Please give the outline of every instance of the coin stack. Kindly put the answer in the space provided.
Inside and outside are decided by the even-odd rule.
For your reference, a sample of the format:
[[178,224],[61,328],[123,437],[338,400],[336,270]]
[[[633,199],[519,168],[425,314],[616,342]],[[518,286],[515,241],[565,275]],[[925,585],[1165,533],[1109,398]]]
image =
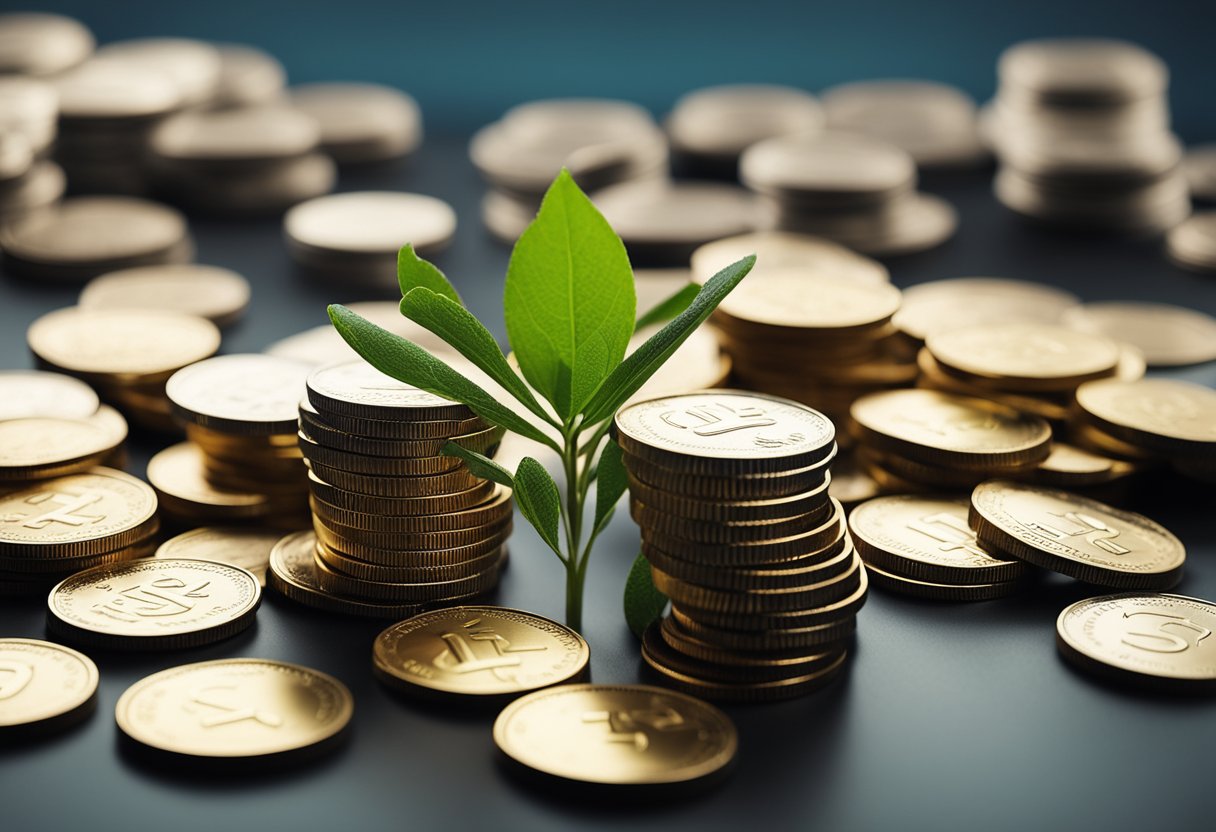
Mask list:
[[480,130],[471,140],[469,152],[474,165],[491,189],[482,203],[482,218],[489,233],[502,242],[513,243],[535,216],[545,191],[563,166],[568,168],[584,190],[593,191],[609,185],[666,174],[668,157],[666,137],[646,110],[629,102],[606,100],[550,100],[531,102],[511,109],[498,121]]
[[1135,233],[1161,232],[1181,222],[1191,212],[1187,186],[1181,169],[1182,147],[1170,130],[1167,100],[1168,70],[1156,56],[1130,43],[1111,40],[1039,40],[1017,44],[1002,54],[999,65],[1000,87],[991,108],[988,132],[1002,165],[995,182],[997,198],[1014,211],[1043,222]]
[[46,82],[20,77],[0,77],[0,225],[8,224],[30,213],[56,204],[65,192],[66,178],[60,166],[43,158],[55,138],[58,106],[53,89]]
[[[117,410],[101,404],[94,413],[83,417],[60,417],[34,416],[0,420],[0,490],[20,487],[37,481],[86,471],[100,465],[122,465],[124,444],[129,427]],[[0,389],[6,386],[0,376]]]
[[0,496],[0,595],[35,595],[44,593],[55,583],[76,572],[96,566],[147,557],[156,548],[153,539],[159,529],[156,494],[146,483],[120,471],[99,467],[85,472],[38,482]]
[[313,117],[285,105],[271,104],[216,111],[190,111],[171,116],[150,133],[150,167],[158,187],[173,200],[193,209],[221,215],[276,215],[296,203],[328,193],[336,182],[336,171],[333,161],[320,151],[321,129]]
[[356,165],[382,163],[407,157],[418,148],[422,140],[422,118],[418,105],[414,99],[398,89],[369,83],[313,83],[293,87],[290,91],[291,104],[316,120],[320,127],[322,149],[340,165]]
[[[299,404],[299,445],[308,466],[315,542],[311,541],[312,577],[323,599],[315,605],[364,613],[368,604],[394,616],[485,594],[496,586],[513,523],[510,491],[473,475],[460,459],[440,453],[449,440],[479,453],[492,454],[501,438],[501,429],[490,427],[466,407],[394,380],[360,359],[314,370],[307,380],[307,399]],[[316,595],[293,587],[290,574],[272,564],[284,593],[310,604]]]
[[769,198],[776,207],[776,229],[822,236],[869,256],[891,256],[926,250],[947,241],[957,229],[957,214],[951,205],[938,197],[917,192],[917,164],[906,151],[877,139],[845,133],[826,132],[818,135],[767,139],[750,147],[742,155],[739,167],[742,184]]
[[866,597],[865,571],[851,544],[841,505],[828,497],[829,467],[835,455],[835,428],[825,415],[792,401],[739,391],[711,390],[645,401],[623,408],[614,419],[613,434],[622,449],[630,483],[632,515],[641,528],[642,550],[649,561],[656,587],[672,600],[672,615],[646,631],[642,658],[666,685],[712,699],[745,701],[787,698],[809,692],[834,678],[843,667],[857,612]]
[[254,519],[277,528],[290,529],[306,525],[307,474],[296,440],[296,409],[310,366],[286,359],[249,354],[221,356],[198,362],[172,375],[165,388],[176,419],[184,425],[189,442],[166,449],[149,463],[148,478],[161,494],[166,514],[180,524],[193,526]]

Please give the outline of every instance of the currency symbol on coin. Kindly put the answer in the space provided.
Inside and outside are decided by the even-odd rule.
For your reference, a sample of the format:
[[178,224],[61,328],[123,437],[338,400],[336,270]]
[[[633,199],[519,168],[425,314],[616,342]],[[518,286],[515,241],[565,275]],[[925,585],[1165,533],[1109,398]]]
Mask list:
[[60,523],[75,527],[79,527],[104,520],[105,516],[80,513],[89,506],[100,502],[103,497],[102,493],[87,489],[80,489],[78,493],[62,492],[42,492],[27,498],[26,503],[40,508],[41,513],[34,515],[13,514],[4,517],[5,522],[18,523],[27,528],[41,530],[53,523]]
[[185,582],[177,578],[168,577],[153,580],[147,585],[137,585],[121,590],[116,597],[95,605],[94,609],[101,615],[126,622],[134,622],[142,618],[167,617],[187,612],[193,609],[197,600],[210,597],[205,591],[211,582],[205,581],[188,588]]
[[[1152,652],[1169,654],[1182,652],[1198,644],[1213,634],[1212,630],[1197,624],[1188,618],[1149,611],[1123,612],[1123,617],[1126,621],[1134,616],[1146,616],[1163,620],[1156,622],[1156,632],[1138,632],[1128,631],[1121,638],[1122,643],[1132,647]],[[1200,634],[1193,644],[1180,634],[1164,629],[1170,625]]]
[[[253,720],[272,729],[283,726],[283,718],[273,711],[247,706],[243,707],[230,703],[232,699],[242,699],[236,686],[230,685],[214,685],[192,691],[190,702],[212,710],[203,713],[199,720],[199,725],[204,728],[209,728],[232,724],[248,720]],[[222,692],[237,692],[238,696],[227,696]]]
[[637,752],[645,752],[652,743],[652,735],[675,731],[686,730],[696,731],[700,735],[706,733],[700,725],[689,721],[674,707],[655,702],[650,708],[615,711],[589,711],[582,714],[582,723],[587,724],[606,724],[609,731],[602,739],[608,743],[632,745]]
[[1121,532],[1117,529],[1112,528],[1100,519],[1080,512],[1070,511],[1062,513],[1049,512],[1053,516],[1073,524],[1073,528],[1068,530],[1062,529],[1045,521],[1032,521],[1027,525],[1034,530],[1060,541],[1070,537],[1080,537],[1092,545],[1110,554],[1117,555],[1128,555],[1131,550],[1113,541]]
[[[502,682],[514,681],[514,674],[509,671],[522,665],[520,653],[541,652],[549,649],[542,645],[524,645],[514,644],[490,626],[482,624],[482,619],[477,617],[462,624],[463,632],[445,632],[439,636],[446,648],[433,659],[433,664],[440,669],[451,673],[466,674],[488,671]],[[493,652],[488,656],[484,648],[479,650],[478,645],[488,646]]]
[[938,549],[943,552],[954,551],[961,549],[979,557],[987,557],[987,553],[978,547],[975,533],[960,517],[944,512],[939,512],[915,520],[908,524],[909,529],[919,532],[941,543]]
[[772,426],[777,423],[760,408],[752,405],[736,407],[720,402],[715,402],[710,404],[691,406],[683,410],[671,410],[660,415],[661,420],[674,428],[690,430],[698,436],[715,436],[746,429]]
[[33,666],[13,660],[0,660],[0,701],[14,697],[27,687],[33,677]]

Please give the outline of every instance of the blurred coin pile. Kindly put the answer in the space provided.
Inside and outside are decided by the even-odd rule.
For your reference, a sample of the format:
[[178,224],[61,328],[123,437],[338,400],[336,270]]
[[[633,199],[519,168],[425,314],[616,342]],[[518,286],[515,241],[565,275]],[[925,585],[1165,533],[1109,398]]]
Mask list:
[[165,388],[175,418],[185,426],[187,442],[169,447],[152,458],[148,466],[148,478],[159,494],[166,518],[183,527],[251,521],[286,530],[307,525],[307,474],[296,439],[296,409],[310,366],[292,360],[258,355],[226,355],[198,362],[173,374]]
[[1184,268],[1195,271],[1204,272],[1216,272],[1216,211],[1205,211],[1194,214],[1169,231],[1166,240],[1166,252],[1171,261]]
[[[15,76],[0,76],[0,226],[6,225],[30,213],[55,204],[62,196],[67,185],[63,170],[55,163],[46,159],[56,135],[58,106],[55,91],[47,82],[38,79]],[[3,29],[5,16],[0,16],[0,33]],[[0,44],[0,57],[5,48]]]
[[642,530],[642,550],[650,564],[656,586],[672,600],[672,615],[648,629],[643,642],[643,660],[666,684],[691,693],[719,700],[770,700],[802,695],[832,680],[843,667],[857,612],[866,596],[865,572],[848,536],[842,506],[828,496],[829,468],[836,452],[834,426],[825,416],[795,402],[746,392],[724,390],[698,392],[641,402],[622,409],[614,420],[613,434],[621,448],[630,483],[631,513]]
[[474,476],[460,459],[440,452],[449,440],[478,453],[493,455],[502,436],[501,429],[489,426],[466,407],[398,382],[360,359],[313,370],[307,381],[307,398],[299,403],[299,444],[307,465],[314,534],[295,536],[282,544],[271,564],[271,581],[281,592],[306,604],[347,613],[399,618],[423,609],[483,595],[496,587],[512,525],[512,502],[509,490]]
[[1182,221],[1190,211],[1187,185],[1181,169],[1182,149],[1178,139],[1170,132],[1167,100],[1168,70],[1156,56],[1133,44],[1111,40],[1060,40],[1034,40],[1012,46],[999,61],[999,89],[989,114],[988,135],[1002,164],[994,185],[998,198],[1014,211],[1044,222],[1132,233],[1159,233]]

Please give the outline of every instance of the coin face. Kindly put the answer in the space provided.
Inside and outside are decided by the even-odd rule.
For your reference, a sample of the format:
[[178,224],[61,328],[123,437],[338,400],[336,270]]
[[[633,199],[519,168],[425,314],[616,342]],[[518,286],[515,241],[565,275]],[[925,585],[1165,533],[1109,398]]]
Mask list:
[[30,478],[89,467],[96,464],[122,444],[127,435],[127,424],[118,412],[107,406],[85,419],[70,419],[43,417],[0,421],[0,477],[24,474]]
[[203,454],[196,444],[185,442],[169,447],[153,456],[147,465],[147,477],[152,486],[168,500],[180,500],[194,506],[216,507],[246,516],[258,516],[268,511],[266,494],[214,488],[208,481],[203,464]]
[[585,673],[589,655],[588,644],[574,631],[558,623],[528,612],[498,607],[455,607],[422,614],[390,626],[379,635],[373,647],[374,666],[380,676],[400,688],[413,692],[480,698],[517,694],[578,679]]
[[807,92],[790,87],[756,84],[730,84],[696,90],[681,97],[674,107],[666,125],[673,144],[683,150],[716,156],[735,156],[757,141],[776,136],[818,132],[824,122],[819,102]]
[[1141,379],[1129,382],[1106,380],[1088,383],[1077,389],[1077,403],[1083,412],[1094,418],[1104,430],[1117,432],[1117,437],[1136,444],[1143,442],[1165,449],[1197,451],[1206,455],[1216,452],[1216,390],[1183,381],[1167,379]]
[[771,326],[840,330],[876,326],[890,319],[900,305],[900,290],[888,283],[863,283],[831,276],[810,276],[800,269],[768,269],[758,276],[745,281],[723,300],[719,307],[720,311],[734,317]]
[[12,226],[5,234],[5,251],[27,262],[78,266],[157,254],[173,247],[187,238],[187,224],[182,214],[170,207],[142,199],[107,196],[103,197],[75,197],[64,202],[53,211],[33,215]]
[[401,382],[381,372],[362,359],[316,369],[308,378],[307,383],[311,404],[322,411],[334,411],[364,418],[392,419],[397,418],[425,421],[469,418],[472,414],[466,406]]
[[32,370],[7,370],[0,373],[0,420],[42,417],[81,419],[91,416],[98,410],[99,400],[93,389],[80,380],[62,374]]
[[889,272],[881,263],[855,253],[849,249],[825,239],[790,232],[765,231],[717,240],[700,247],[693,254],[691,263],[694,279],[702,284],[722,269],[751,254],[757,255],[756,265],[748,277],[750,282],[771,269],[794,269],[806,276],[826,276],[859,283],[884,284],[889,282]]
[[1057,620],[1057,642],[1064,656],[1086,668],[1129,680],[1168,683],[1179,689],[1196,688],[1216,690],[1216,603],[1177,595],[1129,593],[1091,598],[1076,602],[1063,610]]
[[730,763],[738,749],[734,724],[719,709],[690,696],[650,686],[567,684],[529,694],[508,705],[496,720],[493,731],[495,743],[509,758],[531,769],[563,779],[591,783],[629,785],[676,783],[696,780],[717,773]]
[[97,667],[88,657],[72,649],[48,642],[30,639],[0,638],[0,734],[5,729],[64,718],[90,709],[98,687],[99,676]]
[[201,645],[229,637],[252,623],[261,595],[257,579],[245,569],[221,563],[198,560],[157,558],[134,561],[92,568],[78,573],[57,584],[49,596],[48,626],[81,640],[122,649],[155,649]]
[[324,673],[298,665],[262,659],[227,659],[178,666],[147,677],[128,688],[115,706],[118,726],[132,740],[161,751],[197,757],[224,758],[268,757],[313,747],[340,734],[353,716],[353,698],[344,683]]
[[311,250],[357,254],[388,254],[394,256],[403,245],[411,243],[417,251],[435,250],[446,244],[455,233],[457,221],[455,213],[447,203],[435,198],[418,194],[391,192],[358,192],[325,196],[302,203],[288,211],[284,219],[284,231],[289,239]]
[[1055,325],[1021,322],[992,323],[928,335],[926,346],[938,362],[954,370],[985,379],[994,379],[1006,384],[1019,381],[1044,389],[1066,388],[1087,380],[1113,374],[1120,358],[1119,346],[1107,337],[1077,332]]
[[235,272],[221,267],[196,264],[166,264],[125,269],[102,275],[90,281],[82,291],[78,304],[85,309],[147,309],[173,311],[205,318],[222,327],[235,321],[248,305],[251,293],[249,281]]
[[901,307],[894,319],[896,325],[910,336],[922,340],[932,333],[984,324],[1024,320],[1050,323],[1058,321],[1066,310],[1080,302],[1075,295],[1045,284],[999,278],[973,277],[926,282],[904,289]]
[[1200,363],[1216,359],[1216,319],[1196,310],[1167,304],[1126,302],[1089,303],[1068,310],[1063,319],[1064,324],[1080,331],[1130,343],[1141,351],[1149,366],[1176,366]]
[[259,586],[265,586],[265,579],[271,550],[282,537],[281,533],[250,528],[201,527],[181,534],[160,545],[155,554],[156,558],[209,560],[238,566],[252,573],[258,580]]
[[1003,553],[1090,583],[1129,589],[1168,589],[1180,580],[1186,555],[1184,546],[1172,533],[1146,517],[1066,492],[1001,480],[990,480],[977,487],[972,494],[971,523],[981,544]]
[[640,402],[618,412],[614,423],[618,440],[631,453],[653,448],[662,454],[732,464],[794,468],[813,464],[829,455],[834,447],[835,429],[830,420],[818,411],[788,400],[742,391],[721,390],[692,393]]
[[166,393],[177,413],[191,423],[224,431],[252,435],[297,432],[298,403],[305,391],[305,383],[311,368],[308,364],[272,356],[244,354],[221,356],[194,364],[174,374],[166,384]]

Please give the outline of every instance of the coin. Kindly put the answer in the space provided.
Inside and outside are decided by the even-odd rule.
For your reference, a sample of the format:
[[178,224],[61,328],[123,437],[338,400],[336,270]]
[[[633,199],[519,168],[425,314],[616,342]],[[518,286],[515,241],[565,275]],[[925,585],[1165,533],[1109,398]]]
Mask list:
[[933,281],[912,286],[903,290],[901,307],[894,317],[895,324],[908,335],[922,341],[931,333],[982,324],[1018,321],[1058,322],[1066,310],[1080,302],[1075,295],[1058,288],[1037,283],[999,278],[975,277]]
[[699,780],[721,772],[732,762],[737,749],[737,735],[732,721],[718,709],[691,696],[656,687],[636,685],[607,685],[573,684],[539,690],[515,700],[500,713],[492,729],[496,746],[509,758],[531,770],[564,780],[611,785],[659,785]]
[[737,591],[730,591],[710,588],[680,580],[652,567],[652,574],[656,588],[675,603],[691,607],[732,614],[757,614],[810,609],[830,605],[850,596],[858,589],[862,570],[861,561],[853,554],[849,570],[829,577],[819,583],[789,588]]
[[1206,272],[1216,271],[1216,211],[1209,210],[1196,213],[1178,224],[1169,231],[1166,238],[1166,254],[1176,265],[1193,271]]
[[344,528],[353,528],[389,534],[409,535],[419,533],[427,533],[494,526],[510,517],[513,509],[511,489],[495,485],[492,495],[489,499],[472,507],[411,516],[397,516],[355,511],[333,506],[314,496],[311,501],[312,509],[320,520]]
[[118,412],[103,405],[94,415],[83,419],[68,419],[45,417],[0,420],[0,480],[31,480],[82,472],[97,466],[115,453],[127,437],[127,423]]
[[821,525],[833,512],[833,506],[825,500],[808,512],[790,517],[735,521],[719,518],[706,522],[704,518],[689,517],[654,507],[642,501],[638,494],[633,494],[630,504],[630,514],[640,526],[654,532],[704,543],[721,543],[752,542],[777,539],[806,533]]
[[726,316],[766,326],[806,330],[842,331],[871,329],[889,320],[900,305],[900,290],[887,283],[850,281],[836,276],[813,276],[796,267],[784,269],[768,268],[760,275],[745,282],[723,300],[717,309]]
[[1067,488],[1080,488],[1106,484],[1136,473],[1137,468],[1134,464],[1095,453],[1061,442],[1053,441],[1050,455],[1036,467],[1031,478],[1041,484]]
[[874,585],[893,592],[927,600],[958,602],[975,602],[999,599],[1017,593],[1026,587],[1024,579],[982,584],[944,583],[920,580],[889,572],[871,564],[867,564],[867,572]]
[[477,430],[465,435],[427,439],[403,440],[383,439],[348,433],[328,425],[308,401],[303,401],[300,408],[300,423],[303,434],[314,443],[343,452],[370,456],[393,457],[416,459],[436,456],[442,453],[444,446],[451,441],[469,450],[488,455],[500,444],[505,430],[497,426]]
[[27,336],[31,351],[45,364],[76,374],[116,377],[134,380],[166,377],[178,369],[207,358],[215,353],[220,343],[220,331],[209,321],[195,316],[156,310],[88,310],[77,307],[67,307],[44,315],[30,326]]
[[230,326],[241,317],[249,303],[251,291],[249,282],[241,275],[226,268],[194,264],[144,266],[107,273],[94,278],[83,289],[78,302],[82,309],[154,309],[179,312],[205,318],[222,327]]
[[329,675],[298,665],[263,659],[224,659],[177,666],[144,678],[126,690],[116,704],[116,720],[121,731],[131,739],[148,747],[173,754],[210,758],[268,758],[329,744],[341,735],[353,715],[353,698],[344,684]]
[[293,106],[317,121],[321,129],[321,142],[324,150],[340,164],[381,162],[405,156],[417,149],[422,139],[422,117],[418,106],[413,98],[395,88],[368,83],[313,83],[295,86],[290,91],[290,100]]
[[176,536],[162,543],[153,556],[157,558],[208,560],[237,566],[248,571],[256,577],[260,586],[265,587],[270,552],[283,535],[277,532],[245,528],[200,527]]
[[447,495],[472,489],[482,481],[464,468],[433,475],[407,476],[375,476],[345,472],[310,460],[307,467],[320,479],[340,489],[367,496],[399,498],[411,498]]
[[364,360],[361,359],[322,368],[313,372],[307,380],[309,401],[322,415],[331,412],[363,419],[428,421],[461,420],[474,417],[472,411],[465,405],[449,400],[394,379],[378,370]]
[[1116,439],[1134,446],[1169,455],[1196,455],[1206,458],[1216,456],[1216,390],[1183,381],[1167,379],[1142,379],[1130,382],[1111,380],[1088,383],[1078,388],[1076,402],[1083,419]]
[[525,611],[500,607],[462,606],[425,613],[393,625],[381,632],[373,646],[373,668],[380,679],[395,689],[414,694],[435,695],[448,700],[491,701],[582,679],[588,670],[589,646],[576,632],[556,622]]
[[176,373],[166,384],[166,393],[173,405],[175,414],[187,422],[223,432],[251,436],[274,434],[295,434],[297,430],[298,402],[305,389],[305,381],[311,369],[307,364],[264,355],[244,354],[222,356],[199,362]]
[[421,256],[430,256],[446,247],[455,233],[457,223],[455,213],[447,203],[433,197],[409,193],[368,191],[325,196],[296,205],[284,216],[283,225],[293,256],[305,265],[339,265],[343,260],[360,265],[371,259],[376,267],[387,269],[390,277],[394,275],[398,250],[409,242]]
[[675,493],[651,486],[631,476],[629,486],[631,495],[642,504],[684,518],[723,523],[736,523],[786,519],[812,513],[829,511],[828,490],[833,479],[831,474],[825,474],[825,479],[816,487],[781,498],[749,500],[714,500]]
[[838,526],[837,537],[825,546],[822,551],[806,558],[754,567],[737,567],[723,568],[717,565],[707,565],[668,555],[653,547],[643,545],[643,553],[652,566],[675,579],[715,589],[736,590],[742,592],[771,589],[797,589],[830,579],[854,567],[853,548],[842,525]]
[[1087,304],[1073,308],[1064,315],[1063,323],[1077,330],[1127,342],[1138,348],[1151,367],[1178,366],[1216,360],[1216,319],[1197,310],[1165,304],[1136,302],[1106,302]]
[[735,160],[749,145],[776,136],[818,132],[823,123],[823,114],[815,97],[802,90],[784,86],[763,84],[732,84],[703,88],[683,95],[675,104],[665,126],[675,150],[681,154],[706,157],[705,164],[718,160],[725,172],[732,174]]
[[[689,636],[711,644],[720,649],[761,651],[802,650],[829,649],[845,645],[854,635],[856,628],[856,619],[852,614],[834,621],[803,627],[789,627],[774,629],[741,629],[723,628],[716,626],[717,622],[706,624],[700,620],[704,617],[712,619],[712,614],[707,615],[704,611],[672,606],[672,618]],[[868,591],[868,578],[862,590],[863,597]]]
[[796,270],[808,277],[831,277],[856,283],[876,284],[889,283],[889,271],[880,263],[828,240],[789,232],[764,231],[755,233],[720,239],[700,247],[693,253],[691,262],[694,281],[703,284],[720,270],[751,254],[757,255],[756,264],[749,275],[749,283],[771,269]]
[[1057,620],[1057,644],[1063,657],[1080,668],[1113,680],[1179,691],[1216,692],[1216,642],[1212,638],[1216,625],[1216,603],[1177,595],[1128,593],[1084,599],[1064,608]]
[[497,485],[490,481],[482,481],[467,490],[429,496],[401,497],[390,497],[359,494],[339,488],[319,478],[314,471],[309,471],[308,480],[309,488],[314,497],[337,509],[365,514],[377,514],[389,517],[413,517],[443,513],[473,508],[487,499],[494,493]]
[[53,730],[77,723],[91,714],[95,706],[99,677],[98,669],[92,660],[75,650],[45,641],[17,638],[2,638],[0,642],[0,735],[11,734],[18,729]]
[[946,368],[1003,388],[1045,392],[1068,391],[1085,381],[1113,375],[1120,357],[1118,344],[1106,337],[1077,332],[1056,325],[1020,322],[996,323],[951,330],[929,335],[925,343],[933,357]]
[[969,469],[1016,467],[1045,459],[1050,451],[1051,427],[1040,418],[1023,414],[996,403],[926,390],[897,390],[868,395],[854,403],[851,412],[858,438],[876,448],[931,464],[947,465]]
[[829,468],[836,454],[836,448],[834,443],[827,457],[813,465],[778,474],[762,473],[715,476],[701,475],[691,477],[685,472],[658,464],[628,453],[624,454],[625,465],[631,481],[639,481],[648,486],[672,493],[683,493],[692,499],[735,501],[781,499],[795,496],[818,489],[830,477]]
[[267,495],[250,491],[244,492],[216,488],[209,483],[204,471],[202,452],[192,443],[182,443],[170,447],[154,455],[147,465],[147,476],[160,498],[167,512],[190,518],[213,517],[217,519],[233,519],[265,516],[271,509]]
[[69,419],[83,419],[95,415],[99,406],[98,397],[91,387],[79,380],[66,375],[35,370],[0,370],[0,420],[42,417]]
[[1001,480],[983,482],[972,494],[971,524],[982,547],[1097,585],[1126,589],[1169,589],[1181,579],[1186,553],[1182,543],[1167,530],[1146,517],[1070,493]]
[[214,96],[220,80],[221,63],[218,51],[209,43],[184,38],[148,37],[109,42],[98,50],[98,56],[110,60],[129,64],[149,74],[162,74],[168,77],[177,88],[185,105],[208,103]]
[[266,104],[225,110],[181,112],[161,122],[150,134],[150,150],[158,159],[211,172],[242,172],[258,166],[290,160],[314,151],[320,139],[320,128],[315,119],[291,107],[275,104]]
[[56,14],[29,12],[13,13],[0,14],[0,73],[24,75],[54,75],[69,69],[87,58],[96,45],[93,36],[83,24],[71,18]]
[[237,107],[267,103],[279,99],[286,82],[286,71],[280,62],[271,55],[258,48],[242,44],[215,44],[221,60],[220,75],[214,101],[216,107]]

